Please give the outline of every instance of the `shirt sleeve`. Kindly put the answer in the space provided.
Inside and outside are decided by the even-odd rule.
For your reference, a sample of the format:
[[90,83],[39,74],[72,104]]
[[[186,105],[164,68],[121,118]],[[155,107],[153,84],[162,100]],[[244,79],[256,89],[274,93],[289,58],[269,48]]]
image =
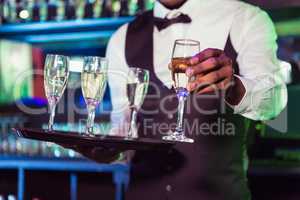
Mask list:
[[128,67],[127,63],[125,59],[125,40],[127,28],[127,24],[123,26],[111,37],[107,47],[106,56],[109,61],[108,68],[108,82],[110,91],[112,107],[111,118],[111,122],[112,128],[110,132],[111,135],[118,135],[123,136],[126,132],[125,126],[128,119],[128,102],[126,92],[126,76],[128,71]]
[[237,76],[243,84],[246,90],[246,92],[239,104],[233,107],[235,113],[254,120],[268,120],[277,116],[285,107],[287,103],[287,91],[282,72],[283,72],[276,54],[277,52],[277,35],[273,23],[267,14],[263,11],[256,7],[250,7],[246,7],[240,9],[240,11],[235,18],[240,20],[240,22],[234,24],[230,33],[233,45],[236,49],[238,53],[237,61],[239,65],[240,74]]

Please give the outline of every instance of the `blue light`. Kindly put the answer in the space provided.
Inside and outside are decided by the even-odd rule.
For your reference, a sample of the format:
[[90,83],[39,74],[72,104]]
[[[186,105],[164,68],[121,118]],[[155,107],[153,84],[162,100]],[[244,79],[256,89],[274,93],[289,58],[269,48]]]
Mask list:
[[54,156],[56,157],[60,157],[61,153],[59,149],[57,147],[54,151]]
[[86,40],[90,40],[108,38],[115,32],[113,31],[96,31],[92,32],[88,32],[70,33],[62,33],[50,34],[28,35],[24,37],[20,36],[19,37],[15,39],[20,39],[29,43],[39,43],[58,42],[78,41]]
[[0,35],[15,33],[26,34],[26,32],[37,32],[41,31],[49,33],[49,32],[54,31],[59,31],[67,29],[82,29],[99,27],[103,27],[103,29],[108,30],[108,27],[117,27],[132,20],[134,18],[132,17],[123,17],[119,18],[107,18],[95,19],[73,20],[69,20],[57,22],[52,21],[48,22],[41,22],[43,23],[38,22],[32,23],[18,24],[2,25],[0,29]]
[[68,150],[69,157],[73,157],[71,158],[75,157],[75,152],[72,150]]
[[17,103],[20,102],[24,104],[25,105],[32,105],[39,106],[43,107],[41,106],[46,106],[47,104],[47,100],[43,98],[33,97],[28,97],[26,98],[21,98],[20,100],[16,101]]
[[188,97],[189,95],[189,91],[185,88],[180,88],[182,87],[175,89],[177,90],[177,94],[178,98],[183,97]]

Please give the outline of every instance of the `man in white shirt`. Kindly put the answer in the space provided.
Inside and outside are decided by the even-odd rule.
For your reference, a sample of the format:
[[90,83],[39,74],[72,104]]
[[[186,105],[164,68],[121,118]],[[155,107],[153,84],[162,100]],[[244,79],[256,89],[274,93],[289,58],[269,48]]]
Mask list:
[[[160,0],[155,2],[153,14],[121,27],[111,38],[107,50],[107,57],[110,62],[109,82],[113,107],[112,120],[114,124],[127,123],[126,104],[126,78],[120,76],[120,72],[126,73],[129,67],[141,67],[150,70],[150,75],[155,76],[151,82],[163,85],[162,90],[172,88],[172,79],[171,74],[167,66],[170,62],[173,44],[176,39],[187,38],[200,41],[202,50],[189,61],[191,65],[186,72],[187,76],[195,76],[195,80],[187,85],[188,89],[199,95],[210,93],[216,90],[227,90],[224,100],[229,107],[233,108],[234,114],[254,120],[266,120],[277,116],[286,105],[286,88],[280,76],[280,66],[276,54],[277,48],[276,41],[277,37],[272,23],[267,14],[258,8],[236,0]],[[191,146],[202,146],[200,147],[192,147],[182,144],[177,147],[178,152],[183,154],[181,161],[178,153],[178,161],[171,161],[167,165],[172,165],[176,162],[193,159],[190,164],[196,167],[182,166],[171,175],[162,175],[159,179],[146,182],[142,181],[132,185],[129,194],[129,200],[142,198],[138,194],[148,196],[144,199],[231,199],[250,199],[246,184],[245,137],[241,132],[246,131],[237,125],[235,139],[225,139],[221,135],[217,140],[215,136],[202,137]],[[172,20],[182,14],[188,15],[190,20],[179,23],[169,23],[162,28],[157,26],[156,22],[157,18]],[[148,163],[133,169],[137,171],[142,168],[154,169],[150,162],[159,163],[160,159],[168,159],[164,157],[160,158],[157,152],[153,160],[146,153],[137,160],[149,159]],[[236,51],[236,56],[230,57],[226,51],[227,46]],[[159,119],[157,123],[161,123],[174,116],[167,114],[166,119],[155,116],[150,117]],[[146,116],[142,114],[140,122],[145,127]],[[145,41],[152,37],[152,46]],[[146,170],[141,170],[138,174],[147,174]],[[203,84],[209,84],[204,88],[197,88]],[[153,27],[151,30],[149,23],[152,19]],[[153,107],[144,106],[144,111]],[[149,56],[153,63],[147,62]],[[155,131],[152,123],[150,130]],[[162,168],[158,171],[164,171],[162,165],[158,165]],[[145,67],[153,64],[153,68]],[[145,104],[149,103],[146,96]],[[153,33],[139,33],[149,31]],[[235,83],[229,87],[230,82]],[[205,120],[198,122],[203,124]],[[237,70],[234,64],[238,65]],[[150,46],[150,51],[146,50]],[[228,156],[228,160],[223,158]]]
[[[276,55],[277,47],[276,41],[277,37],[273,24],[267,14],[258,8],[235,0],[212,0],[208,1],[200,0],[187,0],[169,1],[165,1],[155,2],[154,9],[154,16],[160,18],[175,15],[177,12],[187,14],[193,19],[191,23],[174,24],[160,31],[155,27],[153,32],[154,48],[154,67],[155,73],[159,78],[167,87],[171,87],[172,81],[169,69],[167,67],[170,61],[174,40],[182,38],[189,38],[200,41],[202,50],[210,48],[223,49],[229,33],[233,47],[238,53],[237,61],[239,65],[240,75],[235,75],[235,79],[238,83],[242,82],[242,94],[238,94],[233,106],[236,114],[240,114],[248,118],[256,120],[263,120],[271,118],[278,115],[286,103],[285,87],[281,81],[275,83],[275,78],[273,74],[280,73],[280,69],[279,62]],[[128,23],[119,29],[112,37],[109,43],[107,51],[107,56],[110,62],[110,71],[122,71],[126,73],[128,66],[125,57],[125,37],[128,25]],[[116,115],[126,104],[126,97],[125,90],[119,86],[124,85],[125,79],[120,79],[119,75],[115,76],[112,74],[109,78],[109,82],[112,97],[118,96],[118,98],[111,98]],[[271,109],[267,105],[274,105],[275,100],[278,104]],[[172,8],[175,4],[179,9],[171,10],[166,7]],[[224,71],[229,74],[230,69]],[[140,42],[137,37],[135,42]]]
[[[116,125],[128,123],[126,89],[126,74],[129,66],[143,68],[150,71],[150,87],[138,119],[141,129],[138,137],[153,137],[160,138],[168,131],[156,126],[164,123],[168,125],[174,123],[177,103],[172,86],[172,78],[168,66],[171,56],[174,40],[187,38],[200,41],[201,45],[201,51],[189,60],[190,67],[186,71],[186,75],[194,78],[187,86],[192,95],[188,101],[195,99],[186,115],[186,124],[196,122],[201,128],[187,131],[196,142],[192,144],[178,143],[172,151],[166,153],[160,152],[136,152],[132,162],[132,183],[127,194],[128,199],[165,199],[180,200],[184,199],[223,200],[242,200],[251,199],[247,186],[246,130],[243,126],[243,120],[247,118],[253,120],[266,120],[276,117],[286,105],[287,99],[285,83],[281,80],[279,62],[276,55],[277,47],[274,27],[267,14],[258,8],[236,0],[159,0],[155,2],[153,11],[147,12],[138,17],[132,22],[121,27],[110,39],[107,51],[107,57],[109,61],[109,83],[113,108],[112,117],[112,122]],[[224,128],[228,124],[233,124],[234,131],[227,134]],[[222,131],[214,133],[213,126],[222,126]],[[215,114],[207,114],[200,112],[197,106],[201,111],[216,110]],[[221,95],[214,98],[212,94],[218,91],[226,91]],[[232,109],[231,113],[220,108],[224,105]],[[206,125],[210,132],[203,132],[201,125]],[[199,88],[203,83],[207,86]],[[153,110],[158,111],[149,114]]]

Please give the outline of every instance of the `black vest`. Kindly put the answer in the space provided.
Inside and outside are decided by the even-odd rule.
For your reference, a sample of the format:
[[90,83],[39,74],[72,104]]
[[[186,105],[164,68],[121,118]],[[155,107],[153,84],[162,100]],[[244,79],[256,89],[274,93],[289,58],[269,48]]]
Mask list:
[[[132,164],[132,183],[127,194],[129,200],[141,199],[148,200],[184,200],[246,200],[250,198],[247,183],[245,164],[246,160],[246,136],[244,128],[244,119],[238,115],[234,115],[224,102],[223,95],[209,94],[211,95],[190,95],[187,101],[185,119],[185,128],[186,134],[194,139],[195,143],[191,144],[185,143],[177,143],[174,149],[167,152],[137,152]],[[174,90],[166,87],[158,78],[155,74],[153,67],[153,12],[151,11],[139,16],[129,24],[126,37],[125,55],[128,66],[143,68],[150,71],[150,84],[146,98],[138,115],[139,129],[139,137],[145,137],[160,138],[170,130],[175,128],[176,120],[177,106],[178,102]],[[228,37],[227,43],[224,49],[226,54],[235,61],[237,55]],[[214,114],[203,112],[215,110]],[[235,62],[236,73],[238,71],[238,67]],[[233,126],[235,130],[231,130]]]

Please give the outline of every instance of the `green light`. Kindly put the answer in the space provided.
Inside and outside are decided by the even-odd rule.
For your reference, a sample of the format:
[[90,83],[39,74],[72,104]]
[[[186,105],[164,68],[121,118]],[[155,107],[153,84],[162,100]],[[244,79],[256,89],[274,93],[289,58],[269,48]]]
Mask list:
[[300,35],[300,19],[296,19],[294,20],[282,22],[279,22],[275,24],[277,33],[280,36],[295,36]]

